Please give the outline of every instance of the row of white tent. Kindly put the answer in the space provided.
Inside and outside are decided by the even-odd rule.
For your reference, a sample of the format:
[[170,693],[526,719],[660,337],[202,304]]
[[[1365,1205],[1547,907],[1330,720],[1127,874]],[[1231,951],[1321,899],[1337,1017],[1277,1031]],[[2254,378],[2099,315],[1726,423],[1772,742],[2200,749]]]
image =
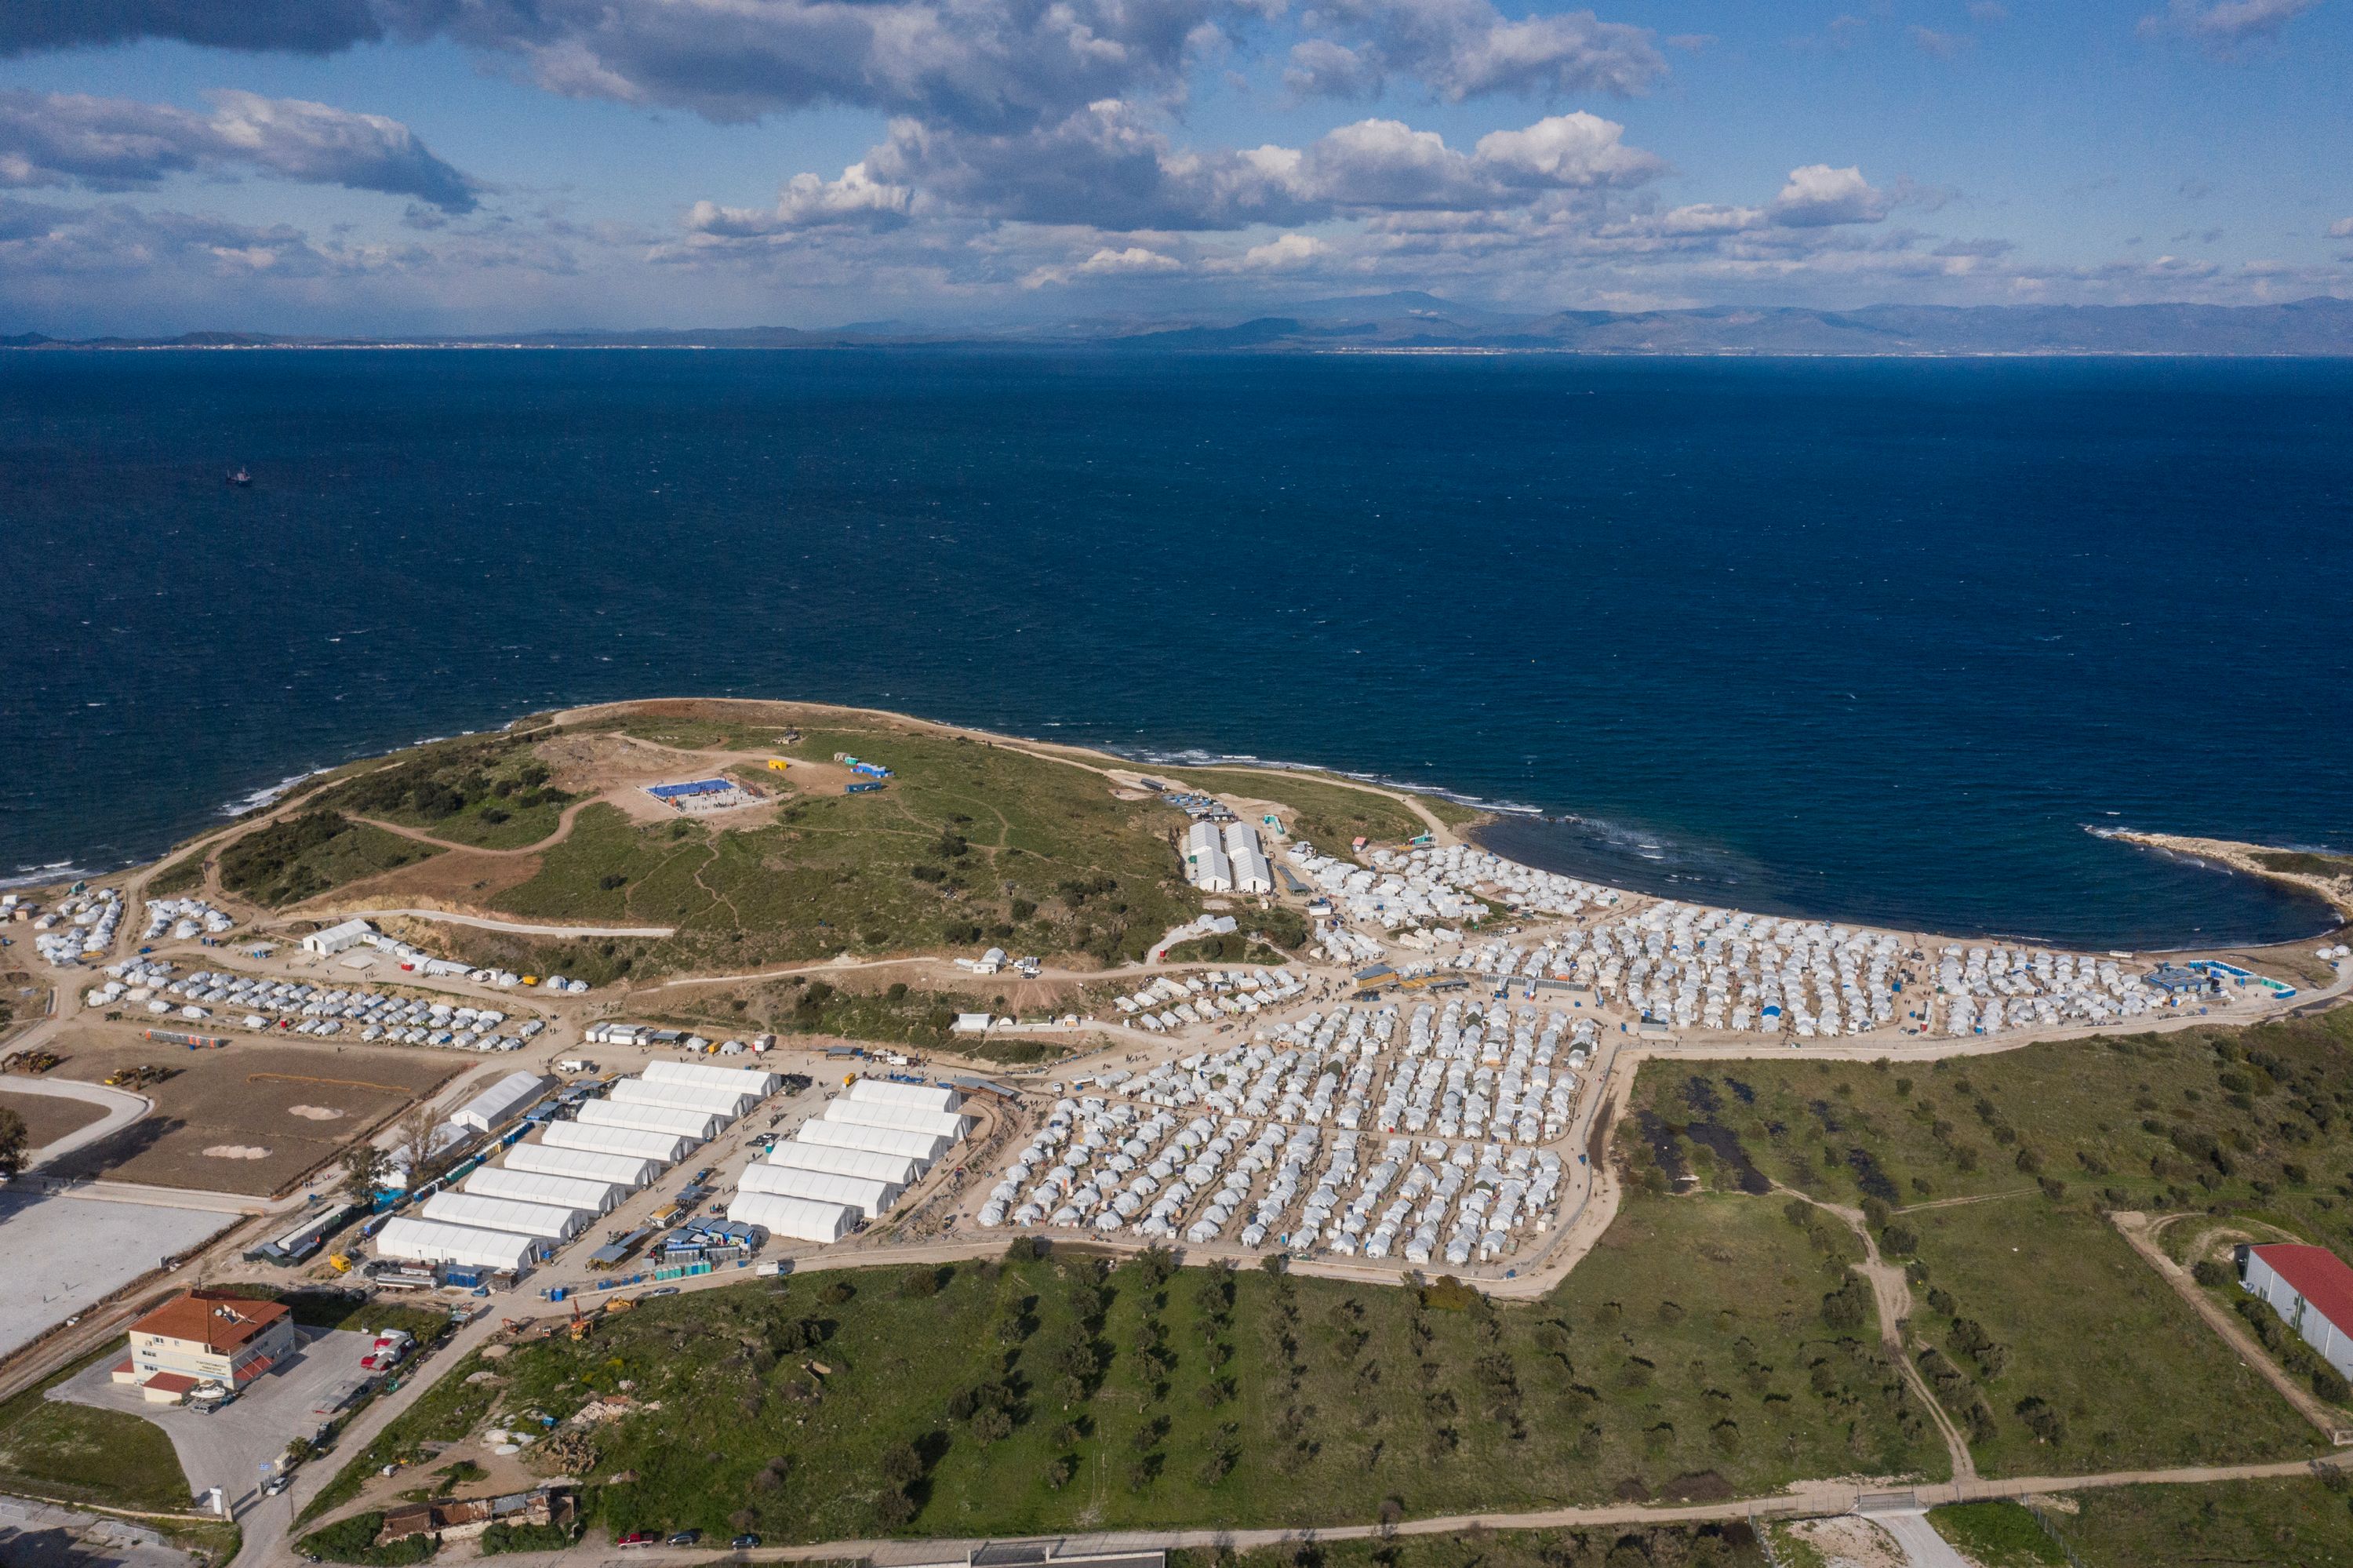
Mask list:
[[434,1193],[411,1215],[396,1216],[375,1238],[379,1255],[403,1261],[520,1272],[568,1241],[776,1090],[778,1074],[686,1062],[656,1061],[641,1075],[616,1081],[607,1098],[586,1102],[574,1120],[550,1122],[535,1142],[512,1145],[501,1166],[480,1166],[459,1188]]
[[864,1223],[881,1217],[969,1130],[972,1118],[960,1110],[961,1096],[950,1087],[861,1077],[797,1129],[794,1139],[777,1144],[764,1161],[746,1168],[729,1207],[729,1219],[760,1226],[774,1235],[825,1243],[838,1241]]

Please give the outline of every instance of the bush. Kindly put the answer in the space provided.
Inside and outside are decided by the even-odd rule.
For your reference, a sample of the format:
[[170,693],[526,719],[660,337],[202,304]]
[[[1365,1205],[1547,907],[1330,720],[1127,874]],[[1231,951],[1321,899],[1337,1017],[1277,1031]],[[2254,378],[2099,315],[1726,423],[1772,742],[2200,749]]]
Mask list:
[[327,1526],[300,1540],[301,1550],[327,1561],[366,1565],[370,1568],[394,1568],[425,1562],[435,1554],[438,1543],[432,1535],[412,1534],[378,1547],[376,1541],[385,1517],[380,1510],[355,1515]]
[[573,1535],[567,1528],[552,1524],[545,1525],[493,1523],[480,1538],[480,1552],[484,1556],[504,1552],[531,1552],[564,1550],[572,1544]]
[[2236,1282],[2236,1272],[2232,1266],[2215,1259],[2200,1259],[2194,1266],[2192,1271],[2193,1277],[2200,1286],[2211,1288],[2217,1288]]

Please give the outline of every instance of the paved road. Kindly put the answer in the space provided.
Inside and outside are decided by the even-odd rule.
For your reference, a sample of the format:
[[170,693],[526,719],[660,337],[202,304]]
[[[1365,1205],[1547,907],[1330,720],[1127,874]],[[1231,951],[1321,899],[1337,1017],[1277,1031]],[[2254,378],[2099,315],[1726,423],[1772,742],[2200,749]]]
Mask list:
[[28,1171],[112,1135],[153,1109],[153,1102],[142,1096],[104,1086],[70,1079],[11,1076],[5,1086],[7,1092],[75,1100],[101,1107],[105,1113],[100,1119],[29,1152],[25,1168]]
[[1874,1510],[1867,1516],[1887,1532],[1904,1551],[1913,1568],[1976,1568],[1969,1560],[1961,1555],[1927,1520],[1925,1510],[1885,1512]]

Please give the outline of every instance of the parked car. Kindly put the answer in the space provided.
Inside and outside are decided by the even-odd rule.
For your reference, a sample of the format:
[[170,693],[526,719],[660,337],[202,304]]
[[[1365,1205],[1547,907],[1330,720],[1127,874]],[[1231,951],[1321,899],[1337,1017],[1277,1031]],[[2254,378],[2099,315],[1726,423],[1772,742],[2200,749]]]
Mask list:
[[658,1537],[650,1531],[640,1530],[630,1531],[617,1539],[616,1545],[626,1548],[647,1547],[656,1543]]
[[737,1550],[747,1550],[760,1547],[763,1539],[756,1533],[745,1533],[737,1535],[731,1542],[731,1548]]
[[664,1286],[649,1292],[649,1297],[660,1297],[674,1296],[680,1293],[679,1287],[672,1286]]
[[700,1531],[696,1529],[689,1529],[674,1532],[668,1537],[666,1544],[672,1546],[691,1546],[699,1542]]

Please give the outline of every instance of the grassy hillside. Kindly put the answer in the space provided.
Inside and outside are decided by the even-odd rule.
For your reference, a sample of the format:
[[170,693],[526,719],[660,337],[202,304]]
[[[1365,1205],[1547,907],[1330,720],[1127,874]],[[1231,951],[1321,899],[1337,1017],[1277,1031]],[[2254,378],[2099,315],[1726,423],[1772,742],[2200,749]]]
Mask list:
[[445,852],[344,817],[331,810],[312,810],[257,830],[233,842],[220,853],[221,885],[227,891],[274,908],[301,902],[364,878],[434,857]]
[[396,822],[455,842],[490,849],[518,848],[536,842],[553,833],[570,796],[549,786],[550,769],[533,754],[533,736],[509,732],[435,743],[358,771],[320,794],[319,804],[351,815]]
[[187,1507],[190,1488],[168,1439],[158,1426],[133,1414],[47,1399],[47,1390],[122,1348],[119,1344],[0,1404],[0,1486],[32,1496],[137,1510],[174,1510]]
[[2157,1563],[2274,1565],[2278,1568],[2346,1568],[2353,1563],[2353,1486],[2340,1471],[2323,1478],[2221,1483],[2205,1486],[2151,1486],[2115,1489],[2080,1494],[2078,1513],[2045,1512],[2086,1568],[2145,1568]]
[[596,1429],[594,1470],[638,1478],[593,1493],[591,1512],[608,1526],[758,1531],[773,1542],[888,1532],[982,1534],[1216,1520],[1257,1525],[1654,1496],[1708,1497],[1773,1489],[1801,1477],[1851,1472],[1941,1474],[1942,1455],[1869,1330],[1826,1329],[1822,1304],[1842,1279],[1852,1238],[1793,1228],[1776,1208],[1742,1199],[1639,1200],[1562,1292],[1536,1306],[1503,1306],[1444,1283],[1421,1292],[1250,1272],[1173,1271],[1149,1258],[1105,1270],[1085,1254],[953,1267],[828,1273],[659,1299],[603,1325],[591,1340],[522,1347],[496,1367],[497,1382],[465,1385],[465,1362],[353,1467],[355,1476],[426,1439],[452,1437],[512,1407],[565,1414],[626,1379],[662,1408]]
[[898,775],[883,791],[860,795],[807,793],[786,801],[771,825],[743,828],[682,818],[638,827],[609,805],[585,810],[570,837],[546,853],[538,875],[498,896],[497,907],[520,916],[679,926],[680,936],[644,960],[658,967],[749,964],[905,950],[976,948],[992,944],[1043,954],[1086,954],[1101,964],[1139,955],[1168,927],[1198,911],[1169,837],[1184,819],[1156,803],[1117,800],[1101,775],[983,744],[931,734],[901,735],[880,729],[811,731],[786,755],[821,760],[843,750],[891,766]]
[[1644,1072],[1629,1135],[1639,1179],[1662,1189],[1690,1174],[1710,1188],[1768,1179],[1846,1205],[1868,1205],[1889,1254],[1913,1260],[1915,1353],[1973,1433],[1973,1452],[1989,1475],[2292,1457],[2314,1450],[2317,1436],[2133,1253],[2103,1215],[2108,1209],[2211,1211],[2347,1250],[2353,1215],[2353,1009],[2319,1017],[2256,1026],[2053,1044],[1915,1067],[1777,1059]]

